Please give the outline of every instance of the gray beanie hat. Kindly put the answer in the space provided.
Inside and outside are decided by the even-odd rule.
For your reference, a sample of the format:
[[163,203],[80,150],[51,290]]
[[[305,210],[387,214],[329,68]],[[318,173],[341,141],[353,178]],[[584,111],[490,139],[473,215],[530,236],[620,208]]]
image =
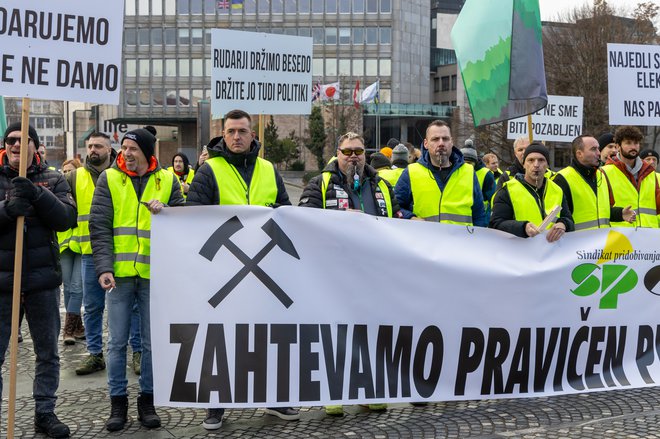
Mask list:
[[407,162],[408,160],[409,152],[408,148],[404,145],[403,144],[399,144],[393,149],[392,156],[392,161],[402,160]]
[[476,163],[478,161],[478,157],[477,152],[475,149],[471,148],[462,148],[460,150],[463,155],[465,160],[467,161],[471,161]]

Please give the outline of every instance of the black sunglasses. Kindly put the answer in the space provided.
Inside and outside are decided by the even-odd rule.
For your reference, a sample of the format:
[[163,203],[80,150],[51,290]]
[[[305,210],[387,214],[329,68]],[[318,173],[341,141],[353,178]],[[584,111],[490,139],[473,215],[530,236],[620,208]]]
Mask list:
[[[17,142],[20,143],[21,139],[22,138],[12,137],[8,137],[4,139],[4,140],[6,144],[12,146],[16,144]],[[32,140],[33,139],[28,139],[28,141]]]

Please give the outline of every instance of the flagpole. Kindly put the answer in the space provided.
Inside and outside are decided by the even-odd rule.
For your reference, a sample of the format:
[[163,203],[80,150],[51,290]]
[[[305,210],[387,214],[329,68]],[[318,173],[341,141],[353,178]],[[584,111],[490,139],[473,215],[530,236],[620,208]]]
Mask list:
[[378,78],[377,81],[378,85],[377,88],[378,90],[376,96],[377,96],[376,101],[376,147],[377,151],[379,151],[381,147],[380,138],[381,134],[380,129],[380,113],[379,108],[380,98],[379,94],[380,88],[380,78]]
[[259,114],[259,124],[258,131],[259,141],[261,145],[261,147],[258,154],[260,158],[264,158],[265,154],[265,140],[264,138],[265,134],[265,130],[264,121],[265,115],[263,114]]
[[533,141],[533,131],[532,126],[533,128],[532,119],[532,114],[528,114],[527,118],[528,128],[528,134],[530,145]]

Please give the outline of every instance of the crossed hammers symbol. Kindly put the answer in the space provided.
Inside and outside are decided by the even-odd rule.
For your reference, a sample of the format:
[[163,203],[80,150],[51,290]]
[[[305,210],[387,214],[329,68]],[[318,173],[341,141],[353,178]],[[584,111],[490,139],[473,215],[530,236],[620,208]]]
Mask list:
[[287,309],[294,302],[261,267],[257,264],[276,246],[286,253],[299,260],[300,258],[294,246],[288,237],[273,219],[269,219],[261,228],[271,239],[252,259],[229,238],[244,227],[236,215],[227,221],[217,229],[205,243],[201,249],[199,254],[211,262],[219,250],[224,246],[245,265],[208,301],[215,309],[237,285],[250,273],[254,274],[276,297]]

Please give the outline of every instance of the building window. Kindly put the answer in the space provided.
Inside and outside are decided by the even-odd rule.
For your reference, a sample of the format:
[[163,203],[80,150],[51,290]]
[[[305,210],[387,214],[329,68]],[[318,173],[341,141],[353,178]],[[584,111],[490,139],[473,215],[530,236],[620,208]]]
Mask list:
[[162,77],[163,75],[163,60],[161,59],[152,59],[152,75],[155,77]]
[[327,58],[325,61],[326,65],[325,66],[325,75],[328,76],[336,77],[337,75],[337,60],[334,58]]
[[176,29],[174,28],[165,28],[164,31],[164,39],[165,45],[176,45]]
[[339,28],[339,44],[342,45],[350,45],[351,41],[351,29],[349,28]]
[[196,28],[191,30],[192,44],[195,45],[202,45],[204,36],[203,34],[204,30],[200,28]]
[[200,89],[193,89],[192,92],[192,97],[191,102],[194,107],[198,106],[199,101],[204,99],[204,90]]
[[440,78],[436,78],[438,77],[434,78],[434,92],[439,92],[440,90]]
[[271,0],[272,13],[283,13],[284,9],[283,0]]
[[367,0],[367,13],[377,13],[378,11],[378,0]]
[[285,35],[296,36],[298,35],[298,30],[295,28],[286,28],[285,27],[284,32]]
[[366,66],[366,75],[369,76],[374,76],[374,77],[378,76],[378,60],[376,59],[367,59],[365,64]]
[[181,14],[186,15],[184,14],[189,14],[189,4],[188,0],[177,0],[176,5],[176,10],[177,14]]
[[325,0],[325,12],[331,14],[336,14],[337,12],[337,0]]
[[351,11],[351,0],[339,0],[339,12],[342,13],[350,13]]
[[175,15],[176,13],[176,0],[165,0],[165,15]]
[[321,58],[314,58],[312,62],[312,72],[313,76],[323,76],[324,72],[324,60]]
[[195,77],[204,77],[204,60],[202,59],[192,59],[192,76]]
[[135,106],[137,102],[137,98],[135,90],[132,90],[128,89],[126,90],[125,91],[125,102],[127,106]]
[[310,37],[311,35],[311,29],[306,27],[304,28],[298,28],[298,35],[301,36]]
[[162,45],[163,41],[163,30],[160,28],[152,28],[151,31],[151,44],[154,45]]
[[148,90],[140,90],[139,99],[140,97],[140,105],[143,106],[150,106],[151,104],[151,94],[150,90],[146,89]]
[[270,0],[258,0],[258,12],[261,13],[265,14],[269,13],[270,7]]
[[190,30],[187,28],[183,29],[179,29],[178,32],[178,38],[179,44],[184,45],[186,45],[190,43]]
[[149,9],[149,0],[139,0],[138,5],[138,15],[143,16],[148,16],[150,12]]
[[136,77],[137,69],[137,64],[136,60],[128,59],[126,61],[125,68],[126,76],[130,78],[132,78]]
[[204,29],[204,40],[205,44],[210,45],[211,45],[212,41],[212,36],[211,29]]
[[450,87],[450,77],[448,76],[444,76],[441,78],[441,82],[442,86],[441,91],[449,91]]
[[138,44],[142,46],[146,45],[150,45],[150,29],[146,28],[148,29],[139,29],[138,32]]
[[351,76],[351,60],[349,59],[340,59],[339,62],[339,75],[342,76]]
[[136,45],[137,39],[136,30],[134,29],[125,29],[124,32],[124,44],[127,45]]
[[337,44],[337,29],[333,27],[327,27],[325,30],[325,43],[328,44]]
[[365,41],[364,28],[358,27],[354,28],[352,28],[353,36],[353,44],[364,44]]
[[325,32],[323,28],[317,27],[313,27],[312,30],[313,44],[320,45],[324,44],[325,38]]
[[379,61],[380,67],[380,68],[379,72],[381,77],[386,76],[391,76],[391,60],[389,59],[382,59]]
[[285,1],[284,5],[284,9],[285,13],[296,13],[296,0],[283,0]]
[[452,75],[451,78],[451,90],[456,90],[457,88],[457,75]]
[[128,16],[132,16],[136,15],[136,0],[126,0],[125,3],[125,15]]
[[186,59],[180,59],[178,63],[179,68],[179,72],[178,74],[180,78],[183,77],[189,77],[190,75],[190,60]]
[[244,0],[243,4],[243,8],[246,14],[255,14],[256,12],[256,0]]
[[380,29],[379,27],[380,35],[380,44],[385,45],[390,45],[391,43],[391,28],[387,27],[381,27]]
[[209,14],[214,15],[216,11],[216,1],[214,0],[204,0],[204,8],[205,14]]
[[451,105],[455,107],[456,105],[457,107],[457,101],[451,101]]
[[310,0],[298,0],[298,12],[301,13],[309,13],[310,11]]
[[203,14],[203,0],[190,0],[190,14],[194,14],[199,15]]
[[139,68],[139,76],[142,77],[149,77],[151,76],[150,67],[150,60],[148,59],[141,59],[138,64]]
[[352,0],[353,9],[353,13],[364,13],[365,9],[365,8],[364,4],[365,0]]
[[449,106],[449,101],[445,101],[441,102],[441,105],[445,106]]
[[353,64],[353,76],[360,77],[364,76],[364,60],[360,59],[354,59],[352,60]]
[[378,28],[376,27],[367,27],[366,30],[366,43],[369,44],[378,44]]
[[312,0],[312,13],[323,13],[323,8],[324,4],[323,0]]
[[165,76],[173,78],[177,76],[176,66],[177,60],[175,59],[166,59],[165,62]]
[[380,12],[383,13],[391,13],[391,0],[380,0]]

